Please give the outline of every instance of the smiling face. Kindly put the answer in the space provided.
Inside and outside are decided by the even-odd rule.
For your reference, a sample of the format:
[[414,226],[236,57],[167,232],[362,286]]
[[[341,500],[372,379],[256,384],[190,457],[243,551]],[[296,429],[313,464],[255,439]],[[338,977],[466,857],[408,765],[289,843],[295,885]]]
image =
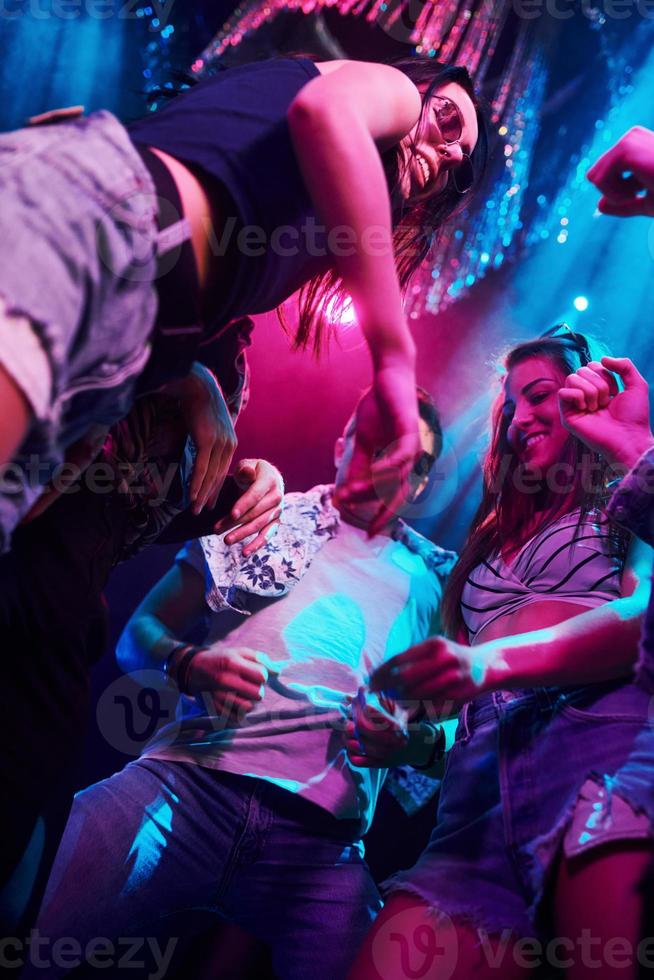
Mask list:
[[[402,197],[415,201],[425,200],[446,187],[451,170],[461,163],[464,153],[470,155],[476,146],[479,134],[476,110],[468,93],[458,83],[450,82],[438,88],[431,98],[429,107],[415,126],[400,143],[405,163],[401,180]],[[458,108],[463,124],[460,138],[455,143],[446,143],[436,121],[436,110],[442,106],[442,98],[447,98]]]
[[564,385],[565,376],[557,364],[545,356],[536,356],[527,359],[514,366],[508,374],[505,387],[505,410],[513,416],[507,434],[509,444],[527,471],[539,471],[543,473],[561,459],[570,436],[561,421],[557,391]]

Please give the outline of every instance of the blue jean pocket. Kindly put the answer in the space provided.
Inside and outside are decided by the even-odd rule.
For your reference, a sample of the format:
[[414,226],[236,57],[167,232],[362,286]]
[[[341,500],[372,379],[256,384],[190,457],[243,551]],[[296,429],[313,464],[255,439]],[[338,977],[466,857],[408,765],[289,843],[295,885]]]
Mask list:
[[592,685],[562,693],[557,709],[563,716],[570,719],[588,723],[615,721],[644,725],[654,720],[654,697],[635,684],[629,683],[609,688]]

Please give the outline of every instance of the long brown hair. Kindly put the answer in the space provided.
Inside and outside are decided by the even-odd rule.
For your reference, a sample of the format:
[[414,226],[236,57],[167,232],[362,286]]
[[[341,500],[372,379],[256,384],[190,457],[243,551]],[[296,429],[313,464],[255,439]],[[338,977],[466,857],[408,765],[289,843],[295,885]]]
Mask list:
[[[476,146],[470,157],[475,178],[472,191],[461,195],[450,178],[443,189],[424,201],[411,203],[403,199],[401,192],[402,177],[406,166],[400,144],[381,154],[391,201],[393,224],[393,240],[397,271],[401,289],[405,291],[412,276],[426,257],[444,223],[461,209],[478,187],[485,170],[488,152],[487,132],[483,111],[466,68],[437,62],[427,56],[416,56],[393,61],[392,65],[408,76],[422,92],[422,110],[418,125],[422,126],[430,108],[430,100],[437,89],[453,82],[463,88],[470,97],[476,110],[479,134]],[[312,278],[299,290],[299,323],[294,333],[289,327],[283,307],[278,307],[277,314],[286,332],[293,337],[293,349],[311,348],[317,357],[326,345],[324,309],[329,305],[339,310],[347,300],[340,274],[332,268]]]
[[[557,493],[551,488],[544,487],[538,494],[525,492],[518,486],[521,464],[507,439],[513,413],[507,410],[504,388],[506,375],[500,393],[494,402],[491,413],[491,441],[483,466],[483,483],[482,500],[474,517],[458,561],[450,575],[441,606],[441,621],[446,634],[455,638],[464,625],[461,609],[461,596],[466,581],[475,567],[510,544],[511,551],[516,550],[543,527],[569,511],[580,508],[579,526],[591,511],[604,508],[608,495],[608,485],[613,475],[609,464],[572,435],[568,438],[560,463],[570,465],[575,475],[571,493]],[[503,358],[503,366],[506,373],[525,360],[536,357],[547,357],[564,376],[574,372],[588,362],[591,343],[586,337],[568,332],[562,336],[546,336],[522,343],[509,351]],[[612,524],[610,532],[620,553],[625,554],[629,536]],[[593,341],[593,360],[602,355]]]

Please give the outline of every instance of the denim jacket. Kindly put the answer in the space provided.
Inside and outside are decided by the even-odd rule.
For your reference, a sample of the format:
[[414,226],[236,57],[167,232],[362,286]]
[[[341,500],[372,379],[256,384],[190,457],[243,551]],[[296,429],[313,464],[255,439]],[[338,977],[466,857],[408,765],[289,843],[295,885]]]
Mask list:
[[[4,471],[0,488],[0,550],[7,550],[12,529],[28,511],[64,456],[64,448],[78,440],[95,424],[110,425],[127,414],[132,402],[135,383],[150,355],[149,339],[156,311],[157,205],[152,179],[120,122],[106,111],[75,119],[0,134],[0,187],[3,202],[0,217],[0,292],[9,311],[28,317],[46,354],[52,379],[50,403],[46,415],[34,421],[16,459]],[[3,329],[10,329],[11,320],[3,322]]]

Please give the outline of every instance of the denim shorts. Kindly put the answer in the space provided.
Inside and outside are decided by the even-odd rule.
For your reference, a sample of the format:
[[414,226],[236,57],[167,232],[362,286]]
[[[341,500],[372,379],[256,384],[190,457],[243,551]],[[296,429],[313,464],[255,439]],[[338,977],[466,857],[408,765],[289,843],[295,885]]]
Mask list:
[[121,123],[110,112],[100,111],[85,117],[0,134],[0,293],[9,316],[2,319],[1,330],[11,330],[12,314],[28,317],[46,354],[52,378],[51,399],[47,410],[33,423],[17,464],[4,473],[0,490],[0,548],[7,548],[11,530],[27,511],[62,456],[63,448],[82,436],[95,423],[108,425],[127,414],[133,397],[134,384],[150,356],[149,340],[156,312],[157,201],[151,176]]
[[401,891],[416,895],[435,909],[493,934],[510,928],[520,937],[547,937],[547,929],[541,907],[542,894],[561,855],[571,858],[614,840],[651,839],[654,814],[654,736],[651,695],[634,683],[611,683],[570,689],[555,688],[487,694],[463,707],[454,744],[447,759],[435,826],[428,845],[413,868],[393,876],[381,887],[385,894]]

